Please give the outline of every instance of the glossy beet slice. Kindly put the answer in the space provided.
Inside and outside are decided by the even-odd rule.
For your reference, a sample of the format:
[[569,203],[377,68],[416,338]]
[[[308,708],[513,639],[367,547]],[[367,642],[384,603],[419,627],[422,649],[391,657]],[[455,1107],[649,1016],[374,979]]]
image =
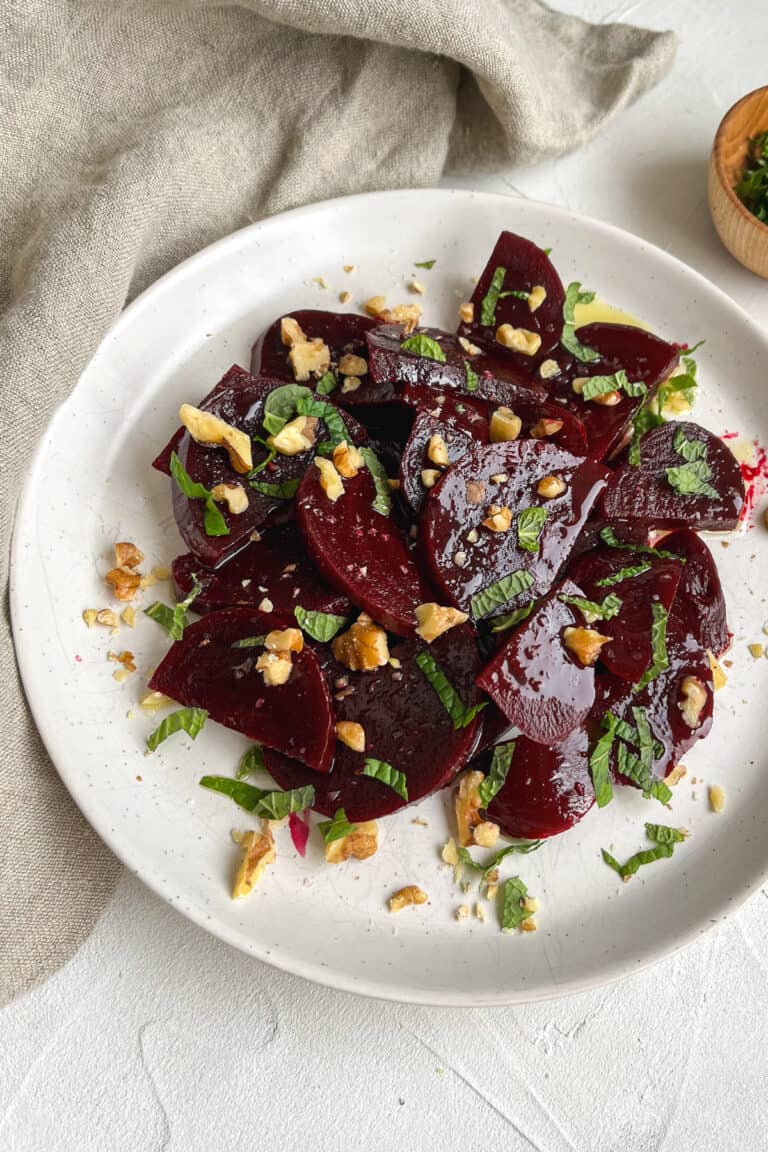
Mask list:
[[192,590],[194,574],[202,588],[194,603],[194,611],[200,614],[236,606],[257,607],[266,598],[273,603],[272,615],[287,624],[295,624],[294,608],[299,605],[308,610],[347,616],[352,608],[348,599],[324,584],[308,558],[297,530],[293,524],[264,531],[260,540],[249,543],[243,550],[217,570],[205,569],[191,553],[177,557],[172,566],[173,579],[178,597],[183,598]]
[[[325,657],[327,674],[334,685],[334,705],[337,721],[345,720],[359,723],[366,733],[365,753],[357,753],[338,742],[333,770],[322,778],[283,756],[266,753],[266,765],[280,786],[286,789],[310,782],[316,789],[315,809],[329,816],[342,806],[350,820],[359,821],[380,817],[404,807],[406,802],[389,786],[359,774],[367,756],[385,761],[406,775],[409,804],[447,785],[463,768],[476,742],[479,719],[456,731],[443,706],[415,662],[415,655],[426,647],[421,641],[407,640],[392,647],[392,653],[400,662],[400,668],[384,667],[372,672],[354,673]],[[470,628],[454,628],[431,644],[428,650],[468,708],[481,700],[473,683],[480,666],[475,641]],[[348,684],[340,690],[335,689],[336,682]]]
[[726,605],[716,565],[709,547],[696,533],[685,528],[664,537],[658,546],[678,555],[685,560],[675,606],[676,613],[682,617],[689,630],[696,638],[702,648],[711,650],[715,656],[720,656],[730,647],[731,639],[726,616]]
[[434,393],[457,391],[469,396],[489,399],[499,404],[509,404],[526,397],[533,399],[542,398],[546,393],[542,383],[531,376],[529,365],[522,368],[502,356],[485,349],[471,355],[455,335],[436,328],[420,328],[410,335],[427,335],[438,342],[445,356],[445,361],[403,350],[404,334],[399,325],[380,325],[367,333],[369,368],[372,378],[381,385],[391,384],[399,395],[406,386],[428,389]]
[[[510,360],[528,368],[542,359],[559,344],[563,325],[563,309],[565,294],[559,275],[545,252],[529,240],[510,232],[502,232],[471,297],[474,308],[474,318],[471,324],[462,323],[459,327],[459,334],[472,340],[484,340],[493,345],[497,328],[503,324],[537,333],[541,339],[541,346],[536,356],[528,357],[506,351]],[[544,287],[547,296],[534,313],[530,310],[527,300],[509,296],[499,298],[491,325],[482,324],[482,303],[490,290],[495,271],[499,268],[506,269],[501,291],[529,291],[535,286]]]
[[[645,434],[640,443],[641,464],[636,467],[626,462],[613,474],[603,495],[602,512],[606,519],[618,525],[640,526],[646,530],[690,527],[705,531],[731,531],[736,527],[744,501],[744,485],[738,464],[730,450],[719,438],[693,422],[673,422],[654,429]],[[674,489],[666,469],[685,467],[690,468],[705,462],[710,471],[709,481],[713,495],[684,495]],[[675,445],[683,440],[689,447],[696,443],[703,444],[703,459],[689,463]]]
[[423,470],[434,471],[436,466],[428,457],[428,449],[432,436],[440,436],[446,447],[450,463],[454,463],[476,442],[484,444],[488,442],[489,424],[487,417],[476,407],[446,395],[435,408],[418,412],[400,461],[401,495],[412,511],[418,515],[428,490],[422,479]]
[[390,517],[375,511],[372,506],[377,493],[368,468],[361,469],[356,477],[344,480],[344,494],[333,503],[320,486],[320,475],[316,467],[307,470],[297,496],[297,522],[311,557],[326,580],[384,627],[400,635],[409,636],[415,628],[414,610],[417,605],[434,599],[418,570],[406,545],[404,536]]
[[[621,600],[621,607],[617,615],[608,620],[601,620],[591,625],[603,635],[613,637],[612,641],[600,649],[600,663],[610,672],[631,683],[639,681],[652,659],[651,632],[653,617],[652,604],[659,603],[669,612],[677,592],[682,570],[681,563],[638,554],[634,559],[628,552],[604,548],[582,556],[568,567],[569,576],[582,587],[587,598],[600,603],[611,593]],[[607,586],[600,583],[641,562],[649,565],[647,571]]]
[[267,687],[255,665],[261,651],[259,647],[236,647],[237,641],[266,634],[275,623],[271,616],[250,609],[236,608],[209,614],[185,629],[182,640],[173,644],[150,681],[150,688],[163,693],[182,705],[206,708],[211,718],[257,742],[296,758],[318,772],[327,772],[331,766],[335,737],[330,691],[315,654],[307,646],[300,654],[293,653],[293,668],[289,680],[282,686]]
[[[284,314],[294,318],[309,339],[320,338],[329,346],[332,368],[336,368],[341,357],[346,353],[367,357],[365,334],[378,322],[368,317],[352,313],[337,313],[320,310],[299,310]],[[253,373],[293,382],[294,375],[289,359],[289,348],[281,342],[281,316],[263,334],[252,348],[251,365]],[[392,398],[393,389],[375,384],[370,375],[363,375],[359,389],[342,397],[339,390],[333,393],[334,398],[350,404],[378,402]]]
[[578,727],[561,743],[549,746],[533,742],[525,737],[517,737],[509,772],[505,783],[488,808],[487,817],[500,825],[503,835],[533,839],[550,837],[566,831],[582,819],[593,805],[595,797],[588,764],[588,738],[584,727]]
[[[472,612],[472,597],[521,569],[533,577],[532,585],[486,612],[473,612],[474,617],[504,613],[546,593],[554,582],[607,478],[607,470],[596,462],[573,455],[542,439],[530,439],[472,449],[448,470],[437,486],[431,490],[423,507],[420,542],[434,579],[447,601],[467,612]],[[516,517],[521,510],[536,506],[546,507],[547,516],[534,552],[519,547]],[[510,508],[513,515],[512,527],[506,532],[492,532],[482,524],[492,504]],[[537,482],[550,475],[562,477],[567,487],[561,495],[547,501],[537,493]]]
[[[217,383],[199,404],[199,408],[207,406],[216,396],[220,392],[241,386],[245,387],[252,386],[254,377],[239,366],[233,365]],[[178,450],[179,444],[185,434],[185,428],[178,427],[166,445],[152,462],[152,467],[170,476],[170,461],[172,453]]]
[[[219,505],[229,528],[227,536],[208,536],[204,530],[205,502],[199,499],[188,500],[172,480],[173,508],[179,530],[189,550],[208,567],[215,568],[247,545],[253,532],[258,529],[275,513],[282,513],[291,507],[290,499],[260,491],[252,485],[266,483],[276,487],[298,481],[311,462],[314,454],[312,450],[293,456],[278,455],[250,483],[230,466],[229,458],[224,448],[199,445],[185,432],[178,445],[178,456],[190,477],[211,490],[220,483],[241,484],[248,494],[249,508],[237,515],[231,515],[224,505]],[[211,399],[199,406],[252,436],[264,436],[262,425],[265,401],[270,392],[281,384],[273,380],[248,378],[231,387],[216,390]],[[351,437],[357,442],[365,438],[365,434],[353,417],[345,412],[344,419]],[[256,467],[266,456],[266,449],[253,442],[253,462]],[[322,420],[318,428],[318,443],[329,435]]]
[[595,672],[593,667],[582,667],[570,654],[563,641],[564,629],[583,625],[579,611],[558,598],[563,595],[582,596],[584,592],[571,581],[567,580],[554,588],[525,622],[513,630],[509,638],[482,671],[477,680],[478,687],[487,693],[512,724],[532,740],[546,745],[560,743],[587,718],[595,699]]

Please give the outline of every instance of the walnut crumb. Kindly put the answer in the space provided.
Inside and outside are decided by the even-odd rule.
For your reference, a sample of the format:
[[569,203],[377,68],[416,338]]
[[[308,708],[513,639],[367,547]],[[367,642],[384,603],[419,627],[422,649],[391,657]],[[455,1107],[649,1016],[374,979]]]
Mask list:
[[325,844],[324,853],[326,862],[337,864],[351,858],[360,860],[368,858],[377,852],[378,842],[378,833],[376,821],[368,821],[356,824],[355,831],[343,837]]
[[339,299],[340,303],[345,304],[349,302],[352,298],[352,294],[347,289],[339,293]]
[[502,324],[496,331],[496,341],[502,346],[527,356],[533,356],[539,351],[541,344],[541,336],[537,333],[521,328],[516,328],[510,324]]
[[718,785],[713,785],[709,787],[708,794],[711,810],[716,813],[720,813],[725,809],[726,803],[726,794],[724,789]]
[[462,904],[457,908],[455,913],[455,917],[457,921],[461,921],[468,918],[470,913],[469,906],[466,904]]
[[425,904],[428,899],[427,894],[419,887],[415,885],[408,885],[400,889],[389,898],[388,903],[390,912],[397,912],[408,906]]
[[254,830],[243,831],[233,830],[231,834],[233,839],[243,850],[242,858],[239,865],[232,888],[232,899],[244,898],[251,892],[269,864],[273,863],[276,857],[274,841],[268,824],[264,824],[261,833]]

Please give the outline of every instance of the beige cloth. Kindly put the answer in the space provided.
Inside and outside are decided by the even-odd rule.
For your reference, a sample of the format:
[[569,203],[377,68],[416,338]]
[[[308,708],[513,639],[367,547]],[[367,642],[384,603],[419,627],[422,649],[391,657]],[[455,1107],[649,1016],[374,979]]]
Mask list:
[[[3,586],[7,585],[7,555],[18,483],[33,444],[125,303],[176,262],[251,220],[309,201],[362,190],[435,183],[444,171],[482,172],[578,147],[666,72],[674,55],[674,37],[620,25],[591,26],[531,0],[244,0],[240,4],[149,0],[0,0],[0,409],[4,431],[0,447],[0,524]],[[67,959],[89,932],[111,893],[120,867],[73,807],[42,748],[19,685],[5,612],[0,641],[0,697],[4,722],[0,766],[0,1002],[35,983]]]

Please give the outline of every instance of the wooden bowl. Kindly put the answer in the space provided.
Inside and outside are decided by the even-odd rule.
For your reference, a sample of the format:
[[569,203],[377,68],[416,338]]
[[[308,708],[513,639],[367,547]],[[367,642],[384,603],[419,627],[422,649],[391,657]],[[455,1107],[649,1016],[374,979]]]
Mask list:
[[715,137],[709,165],[708,186],[709,205],[715,227],[723,243],[741,264],[764,278],[768,278],[768,225],[761,222],[752,214],[735,194],[734,186],[743,170],[749,139],[759,133],[768,130],[768,86],[764,86],[744,96],[730,109],[721,122]]

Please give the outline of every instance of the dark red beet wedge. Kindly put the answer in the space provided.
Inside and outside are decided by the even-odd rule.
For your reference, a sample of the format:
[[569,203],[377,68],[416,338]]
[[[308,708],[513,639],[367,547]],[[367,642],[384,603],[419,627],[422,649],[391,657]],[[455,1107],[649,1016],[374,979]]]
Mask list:
[[266,687],[262,674],[254,667],[263,649],[256,647],[236,647],[237,641],[267,634],[276,622],[270,615],[243,608],[236,608],[209,614],[185,629],[182,641],[175,642],[150,680],[150,688],[172,698],[182,705],[206,708],[211,718],[257,742],[296,758],[317,772],[328,772],[332,762],[335,738],[333,714],[329,689],[317,658],[308,647],[292,657],[293,667],[289,680],[282,686]]
[[517,737],[510,767],[505,783],[488,808],[487,817],[497,823],[506,836],[535,839],[551,837],[566,831],[582,819],[594,804],[594,791],[588,767],[588,739],[585,729],[580,726],[561,743],[549,746],[536,743],[524,737]]
[[[641,464],[635,467],[626,462],[612,475],[602,499],[602,515],[616,526],[619,536],[621,524],[646,530],[690,527],[704,531],[731,531],[736,527],[744,499],[744,486],[738,463],[726,445],[716,436],[693,422],[673,422],[653,429],[644,435],[640,443]],[[706,484],[707,490],[701,495],[694,485]],[[698,450],[700,458],[690,459]]]
[[[538,362],[559,344],[563,325],[563,309],[565,294],[560,277],[545,252],[530,241],[510,232],[502,232],[479,280],[471,298],[474,308],[473,323],[459,325],[459,334],[474,341],[481,340],[493,345],[497,328],[504,323],[539,334],[542,346],[534,357],[528,357],[505,351],[505,355],[525,369]],[[483,323],[483,301],[488,294],[495,273],[498,268],[506,269],[500,291],[529,291],[535,286],[542,286],[547,293],[543,302],[534,312],[530,310],[527,300],[510,295],[499,297],[490,325]]]
[[295,525],[267,529],[260,540],[249,543],[241,552],[215,571],[205,568],[191,553],[177,557],[172,566],[173,579],[177,595],[181,600],[191,592],[194,575],[203,588],[194,602],[194,611],[201,614],[237,606],[255,608],[267,597],[273,604],[272,615],[284,624],[295,625],[294,608],[299,605],[308,610],[343,616],[350,614],[351,606],[347,598],[325,585],[308,559]]
[[[351,821],[374,819],[404,807],[407,803],[389,786],[360,774],[366,757],[385,761],[406,775],[409,804],[447,785],[464,766],[476,742],[479,719],[457,731],[414,658],[428,646],[411,639],[391,648],[401,667],[386,666],[375,671],[355,673],[329,659],[325,669],[332,682],[349,683],[335,694],[336,719],[357,722],[364,728],[366,742],[365,753],[357,753],[338,742],[333,770],[322,778],[283,756],[267,752],[265,758],[268,770],[283,789],[313,783],[316,791],[315,809],[329,816],[342,806]],[[468,708],[480,701],[474,682],[480,664],[471,628],[455,628],[437,639],[427,649]]]
[[[583,555],[568,567],[569,576],[582,587],[587,598],[600,604],[611,593],[621,599],[621,607],[617,615],[608,620],[600,620],[591,625],[603,635],[614,638],[600,649],[600,663],[610,672],[631,683],[639,681],[652,659],[651,632],[653,619],[652,604],[659,603],[668,611],[674,601],[683,566],[675,560],[669,561],[639,554],[634,558],[627,552],[607,548]],[[600,583],[633,565],[638,566],[642,562],[649,564],[648,571],[607,586]]]
[[676,613],[682,617],[702,648],[711,650],[715,656],[720,656],[730,647],[731,636],[727,625],[725,600],[714,559],[708,545],[695,533],[685,528],[662,538],[659,547],[677,554],[686,561],[683,568],[675,608]]
[[[254,377],[239,366],[233,365],[197,406],[207,408],[219,392],[242,386],[247,387],[252,385]],[[178,450],[179,443],[185,434],[184,427],[178,427],[166,445],[152,462],[152,467],[166,475],[170,475],[170,461],[172,453]]]
[[382,515],[372,507],[377,492],[370,472],[363,467],[354,478],[344,480],[344,493],[333,503],[321,488],[319,471],[313,466],[307,470],[297,496],[297,521],[309,554],[326,580],[385,628],[404,636],[412,634],[415,627],[414,609],[419,604],[435,599],[423,580],[406,546],[405,538],[390,516]]
[[[320,338],[329,347],[332,367],[336,367],[341,357],[346,353],[367,358],[365,334],[378,322],[368,317],[352,313],[336,313],[320,310],[299,310],[284,314],[296,320],[308,339]],[[281,316],[261,336],[252,349],[251,368],[254,374],[268,376],[285,381],[294,381],[294,374],[288,357],[290,349],[281,342]],[[365,375],[357,392],[341,395],[339,388],[333,394],[333,398],[350,404],[379,402],[390,398],[395,394],[391,388],[377,386],[369,375]]]
[[563,638],[564,628],[583,626],[581,613],[558,598],[563,595],[583,596],[582,590],[568,579],[554,588],[528,619],[513,631],[507,641],[483,669],[477,680],[478,687],[489,695],[495,704],[521,733],[537,743],[550,745],[562,742],[589,714],[595,699],[595,672],[593,667],[582,667],[566,648]]
[[[448,602],[472,614],[476,620],[508,611],[548,592],[567,558],[593,505],[605,483],[608,471],[596,462],[573,455],[542,439],[528,439],[472,449],[450,468],[425,500],[421,525],[421,545],[435,581]],[[517,517],[520,511],[535,507],[546,509],[547,516],[534,550],[523,549],[518,542]],[[490,607],[472,598],[519,571],[534,581],[518,593],[497,597]],[[495,532],[482,525],[491,504],[511,509],[513,520],[508,532]],[[561,477],[566,485],[564,493],[546,500],[537,491],[538,482],[549,476]]]
[[416,515],[420,510],[427,491],[422,479],[423,470],[434,471],[436,466],[428,457],[428,449],[432,436],[439,436],[446,446],[450,462],[455,463],[476,441],[485,445],[488,441],[488,419],[478,408],[447,395],[431,411],[419,410],[400,461],[401,496]]

